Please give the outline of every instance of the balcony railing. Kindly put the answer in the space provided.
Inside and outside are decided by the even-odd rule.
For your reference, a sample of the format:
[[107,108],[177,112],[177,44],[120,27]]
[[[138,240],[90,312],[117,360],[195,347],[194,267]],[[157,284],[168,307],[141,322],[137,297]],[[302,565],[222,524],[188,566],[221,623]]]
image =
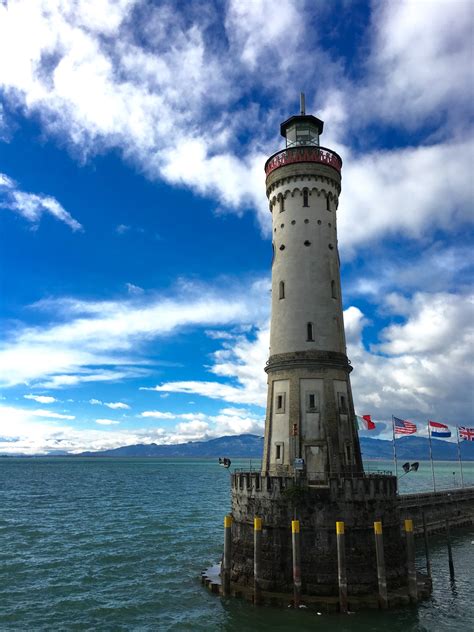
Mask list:
[[342,159],[337,153],[329,149],[323,147],[305,146],[299,146],[285,149],[275,153],[265,162],[265,172],[267,176],[272,172],[278,168],[285,165],[302,162],[309,162],[323,164],[332,167],[340,174],[342,166]]

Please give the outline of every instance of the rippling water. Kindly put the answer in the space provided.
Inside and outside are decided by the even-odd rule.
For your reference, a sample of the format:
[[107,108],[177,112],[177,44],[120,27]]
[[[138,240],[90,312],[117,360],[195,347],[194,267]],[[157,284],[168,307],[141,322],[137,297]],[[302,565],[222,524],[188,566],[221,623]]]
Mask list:
[[[244,632],[269,630],[372,631],[471,631],[474,627],[474,604],[472,582],[474,563],[473,534],[465,530],[454,535],[453,546],[456,580],[450,583],[443,537],[431,539],[434,588],[433,597],[417,609],[409,608],[388,614],[373,612],[343,616],[254,607],[238,600],[222,600],[203,589],[199,581],[200,570],[220,559],[222,551],[222,520],[229,507],[229,473],[213,461],[201,460],[49,458],[35,459],[0,458],[0,630],[219,630]],[[430,473],[423,467],[422,472],[405,478],[404,491],[426,486]],[[452,463],[440,466],[440,485],[452,483]],[[466,465],[466,479],[474,480],[473,467]],[[420,555],[420,569],[424,562]]]

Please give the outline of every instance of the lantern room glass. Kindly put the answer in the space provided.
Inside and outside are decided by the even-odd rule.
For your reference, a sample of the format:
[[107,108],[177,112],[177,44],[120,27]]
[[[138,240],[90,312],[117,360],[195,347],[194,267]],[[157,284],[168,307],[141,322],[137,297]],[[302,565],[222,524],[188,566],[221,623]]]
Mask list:
[[306,122],[297,123],[289,127],[286,132],[286,147],[303,146],[319,146],[319,136],[317,127]]

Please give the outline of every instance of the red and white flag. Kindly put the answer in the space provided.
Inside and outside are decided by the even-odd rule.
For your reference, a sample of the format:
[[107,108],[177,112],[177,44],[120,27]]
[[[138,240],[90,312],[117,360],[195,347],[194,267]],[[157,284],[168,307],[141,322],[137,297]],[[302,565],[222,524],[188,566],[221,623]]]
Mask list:
[[376,428],[376,427],[375,423],[371,420],[371,416],[369,415],[364,415],[362,416],[356,415],[359,430],[372,430]]

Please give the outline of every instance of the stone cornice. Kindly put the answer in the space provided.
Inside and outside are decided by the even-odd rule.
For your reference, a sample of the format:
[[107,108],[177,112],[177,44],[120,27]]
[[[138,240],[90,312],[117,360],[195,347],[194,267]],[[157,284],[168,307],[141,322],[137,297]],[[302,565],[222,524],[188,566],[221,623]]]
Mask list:
[[277,371],[287,371],[296,368],[331,368],[343,370],[350,374],[352,367],[346,355],[340,352],[326,351],[300,351],[295,352],[271,355],[267,363],[265,369],[266,373]]

